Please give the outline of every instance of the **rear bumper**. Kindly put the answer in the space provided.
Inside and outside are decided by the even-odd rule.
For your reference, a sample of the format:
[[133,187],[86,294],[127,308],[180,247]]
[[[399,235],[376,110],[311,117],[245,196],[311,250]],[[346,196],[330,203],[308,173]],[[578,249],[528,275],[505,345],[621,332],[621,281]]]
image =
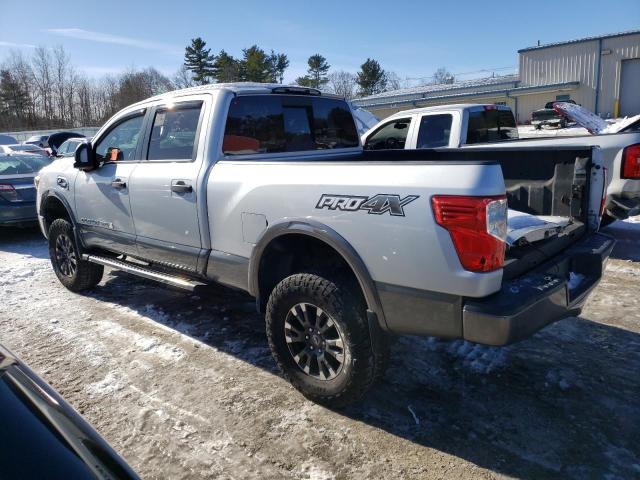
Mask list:
[[525,339],[547,325],[565,317],[578,314],[589,294],[598,283],[615,242],[611,237],[598,233],[589,235],[535,269],[520,276],[504,282],[500,291],[486,297],[478,298],[463,297],[375,282],[385,316],[384,329],[396,334],[406,334],[447,338],[460,338],[479,343],[499,346]]
[[618,195],[609,195],[605,209],[610,216],[618,219],[623,220],[631,216],[640,215],[640,193],[625,193]]
[[499,292],[482,299],[467,299],[464,303],[462,315],[463,338],[470,341],[497,346],[509,344],[527,338],[542,328],[565,317],[579,314],[590,292],[595,288],[602,276],[604,268],[615,242],[610,236],[597,233],[572,246],[560,255],[533,271],[505,283]]
[[536,125],[558,125],[562,122],[560,118],[551,118],[549,119],[545,119],[539,120],[541,119],[535,119],[531,121],[531,124],[535,126]]
[[15,203],[5,202],[0,203],[0,225],[4,226],[8,226],[24,224],[33,224],[37,222],[37,216],[35,206],[35,202],[17,202]]

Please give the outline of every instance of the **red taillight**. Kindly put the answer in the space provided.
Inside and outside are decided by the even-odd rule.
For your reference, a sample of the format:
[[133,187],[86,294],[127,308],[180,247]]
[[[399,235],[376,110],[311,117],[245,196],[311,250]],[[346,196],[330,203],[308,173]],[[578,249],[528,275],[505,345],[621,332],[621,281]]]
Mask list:
[[484,110],[486,111],[490,111],[497,110],[497,106],[495,105],[484,105]]
[[640,143],[626,147],[623,151],[622,162],[622,178],[627,179],[640,179]]
[[506,233],[507,235],[507,203],[506,196],[479,197],[469,196],[453,196],[445,195],[432,197],[432,206],[436,222],[449,232],[463,269],[476,272],[487,272],[501,268],[504,263]]
[[14,202],[18,200],[18,195],[16,191],[13,186],[14,185],[8,184],[0,184],[0,197],[7,201]]

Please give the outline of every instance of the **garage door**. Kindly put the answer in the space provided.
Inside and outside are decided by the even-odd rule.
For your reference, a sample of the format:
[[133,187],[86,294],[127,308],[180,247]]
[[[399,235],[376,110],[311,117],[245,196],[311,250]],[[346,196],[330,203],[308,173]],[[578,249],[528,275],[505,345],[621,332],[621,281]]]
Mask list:
[[640,59],[622,60],[620,92],[620,115],[623,116],[635,115],[640,113]]

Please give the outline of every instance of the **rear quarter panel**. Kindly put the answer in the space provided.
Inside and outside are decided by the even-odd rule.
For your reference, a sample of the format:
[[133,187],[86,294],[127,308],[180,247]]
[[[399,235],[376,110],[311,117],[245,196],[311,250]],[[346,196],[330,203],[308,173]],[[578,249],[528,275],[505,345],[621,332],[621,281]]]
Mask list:
[[[242,214],[264,215],[268,226],[288,220],[309,219],[331,227],[358,251],[374,281],[432,291],[476,297],[488,295],[500,288],[502,271],[481,274],[469,272],[462,268],[448,233],[435,223],[430,203],[431,197],[436,194],[479,195],[497,195],[505,192],[500,166],[491,164],[408,162],[372,162],[319,160],[301,161],[245,161],[235,160],[221,160],[212,168],[207,188],[208,209],[212,246],[215,250],[250,258],[256,240],[243,238]],[[345,211],[316,208],[322,194],[372,196],[379,194],[415,195],[419,197],[404,207],[404,216],[392,216],[388,213],[376,215],[363,210]]]

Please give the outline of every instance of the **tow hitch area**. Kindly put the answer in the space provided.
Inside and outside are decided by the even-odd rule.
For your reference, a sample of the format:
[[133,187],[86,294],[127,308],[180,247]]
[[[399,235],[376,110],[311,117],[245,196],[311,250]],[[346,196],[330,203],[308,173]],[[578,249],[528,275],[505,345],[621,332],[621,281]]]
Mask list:
[[527,338],[545,326],[568,316],[579,314],[587,295],[598,283],[615,242],[611,237],[598,233],[588,237],[533,271],[504,283],[500,291],[484,299],[466,299],[463,310],[463,335],[466,340],[496,346],[509,344]]

